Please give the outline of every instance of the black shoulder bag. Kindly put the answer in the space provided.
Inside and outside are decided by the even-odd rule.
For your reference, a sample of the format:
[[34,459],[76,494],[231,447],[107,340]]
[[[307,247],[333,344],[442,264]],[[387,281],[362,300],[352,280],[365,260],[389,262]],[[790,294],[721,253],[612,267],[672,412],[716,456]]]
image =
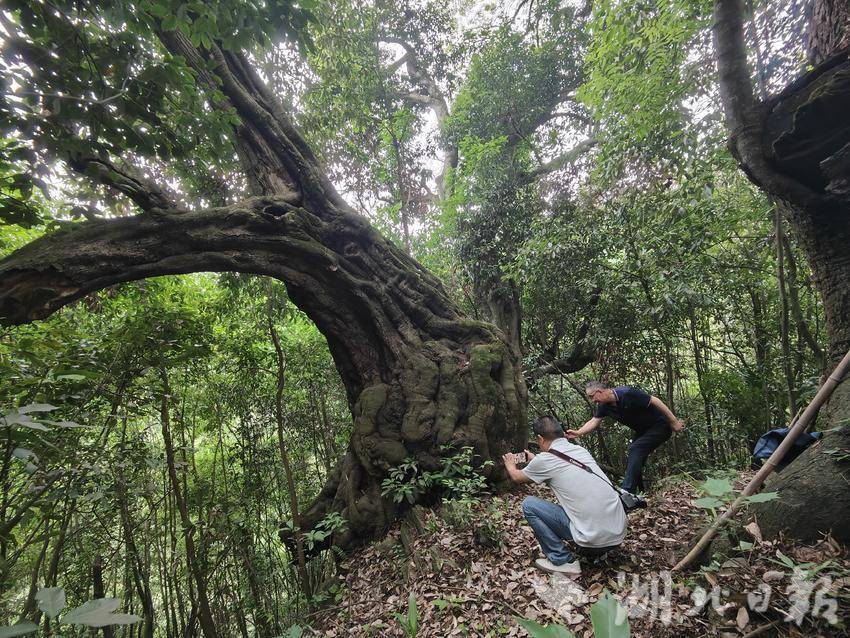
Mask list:
[[647,501],[643,498],[615,486],[605,477],[598,475],[587,465],[557,450],[549,449],[548,452],[577,467],[593,475],[602,480],[616,492],[624,508],[627,513],[637,509],[647,508]]

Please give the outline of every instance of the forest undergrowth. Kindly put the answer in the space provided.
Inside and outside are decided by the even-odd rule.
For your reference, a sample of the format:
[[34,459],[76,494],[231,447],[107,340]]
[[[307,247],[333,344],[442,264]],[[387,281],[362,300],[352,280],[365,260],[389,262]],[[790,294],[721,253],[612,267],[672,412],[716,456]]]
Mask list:
[[[461,526],[442,510],[417,507],[391,529],[385,540],[354,553],[339,564],[339,580],[326,584],[327,603],[311,615],[312,625],[303,628],[303,635],[340,636],[527,636],[516,619],[532,619],[545,626],[560,625],[582,638],[594,636],[589,611],[592,604],[610,591],[628,611],[631,636],[845,636],[850,612],[850,550],[828,537],[810,545],[782,537],[774,540],[762,539],[757,522],[744,515],[725,537],[714,544],[698,571],[670,574],[674,562],[688,549],[706,520],[706,512],[693,503],[702,496],[698,485],[687,477],[670,479],[651,497],[649,508],[630,515],[628,536],[619,550],[600,560],[581,558],[582,575],[574,578],[540,572],[532,566],[540,550],[521,512],[521,500],[531,493],[546,498],[546,489],[534,485],[476,503],[474,520]],[[750,476],[739,476],[739,489]]]

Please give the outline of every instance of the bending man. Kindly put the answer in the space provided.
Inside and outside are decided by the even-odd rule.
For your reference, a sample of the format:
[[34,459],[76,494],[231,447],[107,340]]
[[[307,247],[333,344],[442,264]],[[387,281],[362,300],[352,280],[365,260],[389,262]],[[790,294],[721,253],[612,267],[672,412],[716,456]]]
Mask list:
[[629,446],[626,471],[622,484],[623,489],[633,493],[644,490],[642,469],[650,453],[671,437],[673,432],[681,430],[683,425],[660,399],[634,387],[622,386],[612,388],[598,381],[591,381],[586,386],[586,394],[597,406],[593,417],[577,430],[568,430],[565,435],[570,439],[574,439],[590,432],[600,425],[604,417],[608,416],[634,430],[633,440]]
[[[546,556],[535,561],[537,567],[549,572],[576,574],[581,572],[579,562],[565,545],[564,541],[571,540],[580,546],[602,551],[621,545],[626,532],[626,515],[618,494],[587,450],[568,441],[559,422],[554,417],[544,416],[534,421],[533,428],[541,451],[537,456],[526,450],[528,465],[523,469],[517,469],[513,453],[504,455],[503,460],[511,479],[517,483],[547,483],[555,494],[558,504],[532,496],[527,497],[522,504],[523,512]],[[551,450],[567,455],[585,468],[556,456]]]

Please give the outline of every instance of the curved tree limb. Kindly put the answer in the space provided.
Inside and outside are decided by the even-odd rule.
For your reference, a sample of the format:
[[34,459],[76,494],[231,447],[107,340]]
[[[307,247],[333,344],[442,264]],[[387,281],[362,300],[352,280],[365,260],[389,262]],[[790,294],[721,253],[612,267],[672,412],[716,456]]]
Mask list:
[[[414,83],[425,89],[425,94],[414,92],[398,95],[401,99],[426,106],[432,110],[437,121],[437,125],[440,129],[450,114],[447,98],[434,79],[422,66],[415,48],[405,39],[389,35],[381,35],[378,41],[401,46],[405,53],[388,68],[390,74],[395,73],[402,63],[406,64],[408,74]],[[443,167],[436,179],[438,197],[442,199],[446,194],[446,179],[449,171],[457,167],[459,159],[459,151],[456,145],[451,145],[444,149]]]
[[521,185],[530,183],[542,176],[549,174],[575,162],[599,143],[595,136],[581,141],[572,148],[564,153],[526,172],[519,174],[518,180]]
[[165,210],[176,206],[173,200],[165,192],[152,182],[143,178],[127,167],[120,168],[114,163],[102,158],[80,156],[70,159],[69,164],[75,171],[89,176],[96,181],[102,184],[115,189],[128,197],[144,211],[148,212],[155,209]]
[[741,0],[714,0],[714,23],[712,31],[718,66],[718,72],[721,100],[731,138],[730,144],[742,168],[755,183],[771,193],[804,206],[812,205],[820,199],[819,195],[799,182],[779,172],[768,162],[763,149],[762,133],[768,110],[768,106],[756,100],[747,59],[743,22],[744,8]]

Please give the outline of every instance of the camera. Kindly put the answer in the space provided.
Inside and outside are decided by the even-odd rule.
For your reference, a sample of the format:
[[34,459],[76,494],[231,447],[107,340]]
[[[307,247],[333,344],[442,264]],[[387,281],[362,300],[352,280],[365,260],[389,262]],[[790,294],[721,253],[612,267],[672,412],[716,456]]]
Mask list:
[[620,499],[626,512],[629,512],[638,509],[647,508],[647,501],[642,496],[629,493],[629,492],[622,489],[618,489]]

